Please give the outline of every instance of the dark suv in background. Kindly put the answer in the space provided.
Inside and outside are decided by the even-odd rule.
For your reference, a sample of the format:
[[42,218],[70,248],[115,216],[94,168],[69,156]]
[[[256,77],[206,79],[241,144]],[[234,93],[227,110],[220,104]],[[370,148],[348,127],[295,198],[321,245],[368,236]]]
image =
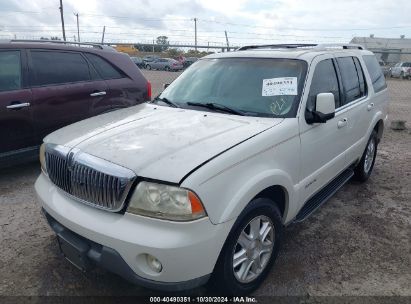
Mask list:
[[147,100],[151,99],[151,85],[132,61],[128,55],[114,51],[111,47],[83,44],[70,45],[66,43],[42,42],[9,41],[0,43],[0,167],[24,161],[37,156],[38,147],[46,135],[62,127],[95,115],[142,103]]

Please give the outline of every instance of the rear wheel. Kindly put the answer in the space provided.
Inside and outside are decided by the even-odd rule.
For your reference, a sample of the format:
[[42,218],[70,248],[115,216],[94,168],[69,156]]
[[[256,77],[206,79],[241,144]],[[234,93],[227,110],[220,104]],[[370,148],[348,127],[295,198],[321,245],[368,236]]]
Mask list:
[[170,67],[166,66],[165,69],[166,71],[170,71]]
[[224,294],[237,295],[244,295],[249,293],[258,288],[269,272],[278,254],[283,233],[283,228],[280,211],[273,201],[263,198],[252,200],[238,218],[231,231],[221,252],[212,277],[212,285]]
[[364,182],[369,178],[373,169],[377,152],[377,147],[378,143],[377,134],[375,130],[373,130],[361,159],[359,163],[356,167],[354,171],[355,175],[354,174],[355,179],[360,180],[358,181]]
[[401,79],[405,79],[405,75],[404,72],[401,72],[400,77]]

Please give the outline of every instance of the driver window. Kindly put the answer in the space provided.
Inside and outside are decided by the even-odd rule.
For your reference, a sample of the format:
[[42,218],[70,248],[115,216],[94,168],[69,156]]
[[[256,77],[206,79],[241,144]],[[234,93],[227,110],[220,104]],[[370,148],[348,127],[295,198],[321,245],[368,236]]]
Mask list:
[[311,111],[315,110],[315,104],[316,96],[320,93],[333,93],[335,98],[335,108],[337,109],[340,105],[339,86],[335,68],[332,59],[326,59],[317,64],[312,80],[310,91],[306,106],[307,110]]

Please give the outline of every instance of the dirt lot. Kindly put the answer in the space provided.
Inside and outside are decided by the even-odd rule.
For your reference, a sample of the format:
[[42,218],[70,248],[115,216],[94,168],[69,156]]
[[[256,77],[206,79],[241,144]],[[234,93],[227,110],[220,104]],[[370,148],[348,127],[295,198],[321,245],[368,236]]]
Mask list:
[[[396,132],[386,129],[372,177],[366,184],[349,183],[311,217],[301,224],[291,226],[286,229],[285,242],[278,259],[269,276],[255,295],[297,295],[304,296],[327,295],[370,295],[374,296],[397,295],[411,295],[411,130]],[[55,238],[40,213],[40,207],[36,204],[33,184],[39,173],[39,165],[35,163],[0,171],[0,270],[0,295],[148,295],[154,292],[130,284],[118,277],[102,270],[96,270],[85,274],[80,272],[60,256]],[[405,119],[411,128],[411,81],[388,81],[392,99],[390,107],[391,119]],[[145,71],[147,78],[152,81],[155,92],[159,92],[163,83],[170,82],[178,73],[169,72]],[[193,290],[191,294],[204,294],[205,288]]]

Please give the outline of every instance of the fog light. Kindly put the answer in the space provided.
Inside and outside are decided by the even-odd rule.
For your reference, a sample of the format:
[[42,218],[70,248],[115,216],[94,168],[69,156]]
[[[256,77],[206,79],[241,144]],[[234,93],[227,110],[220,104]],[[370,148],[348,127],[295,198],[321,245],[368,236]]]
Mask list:
[[146,255],[147,259],[147,263],[152,270],[158,273],[160,273],[162,270],[162,265],[160,261],[156,258],[155,257],[148,254]]

